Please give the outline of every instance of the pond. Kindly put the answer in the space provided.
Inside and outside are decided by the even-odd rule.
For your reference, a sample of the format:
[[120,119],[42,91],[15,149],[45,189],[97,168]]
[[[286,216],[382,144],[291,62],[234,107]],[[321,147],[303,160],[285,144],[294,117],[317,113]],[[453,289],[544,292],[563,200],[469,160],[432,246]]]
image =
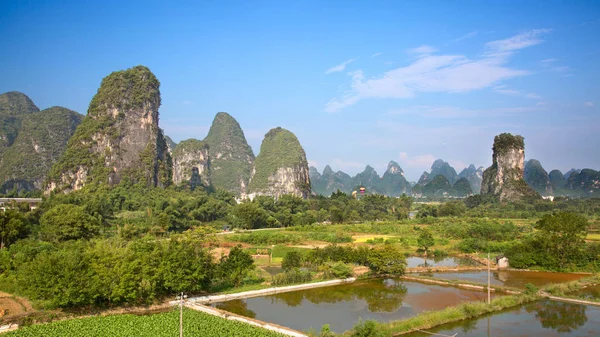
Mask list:
[[[600,307],[546,300],[527,304],[515,309],[496,313],[485,317],[447,324],[431,329],[427,329],[428,332],[445,335],[470,336],[498,336],[507,337],[540,336],[548,337],[565,336],[595,337],[600,335]],[[405,337],[429,337],[433,335],[419,332],[403,335]]]
[[[518,288],[525,288],[526,283],[531,283],[538,287],[544,286],[551,283],[562,283],[577,280],[588,275],[580,274],[543,272],[509,270],[491,271],[491,284],[494,285],[506,286]],[[474,282],[483,284],[487,284],[487,271],[447,272],[423,273],[420,275],[431,276],[442,279],[455,280],[462,280],[470,282]]]
[[412,256],[406,258],[407,266],[408,268],[427,267],[446,267],[469,266],[482,266],[477,262],[468,258],[455,257],[433,258],[428,258],[426,259],[422,257]]
[[596,285],[596,286],[587,287],[576,292],[568,294],[571,296],[573,296],[586,300],[592,300],[599,301],[600,299],[600,285]]
[[342,285],[302,290],[274,295],[217,303],[212,305],[221,309],[249,317],[289,327],[297,330],[306,331],[312,328],[318,332],[323,324],[329,324],[332,330],[339,333],[351,329],[359,319],[372,319],[383,322],[407,318],[427,310],[439,310],[462,302],[483,300],[487,299],[487,293],[450,287],[441,286],[402,281],[395,279],[372,279],[356,281],[352,283]]

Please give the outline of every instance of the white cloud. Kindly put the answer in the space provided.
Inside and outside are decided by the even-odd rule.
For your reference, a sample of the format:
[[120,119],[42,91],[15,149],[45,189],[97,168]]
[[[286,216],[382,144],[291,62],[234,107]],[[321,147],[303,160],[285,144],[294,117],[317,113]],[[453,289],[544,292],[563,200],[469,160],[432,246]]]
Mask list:
[[366,166],[366,164],[358,162],[352,161],[345,161],[338,158],[335,158],[333,161],[332,166],[334,166],[339,170],[346,171],[350,171],[354,169],[364,169]]
[[325,106],[324,110],[328,112],[335,112],[352,105],[363,99],[376,98],[410,98],[421,92],[463,93],[490,87],[503,80],[528,75],[530,71],[509,68],[506,64],[514,51],[542,42],[537,36],[549,30],[533,30],[508,39],[489,42],[486,46],[488,50],[480,59],[470,59],[463,55],[429,55],[436,50],[428,46],[421,46],[410,51],[419,54],[418,59],[408,66],[393,69],[370,79],[352,77],[351,88],[339,97],[330,100]]
[[325,74],[329,74],[331,73],[343,71],[346,67],[349,64],[357,60],[355,59],[350,59],[340,64],[330,68],[325,71]]
[[549,29],[534,29],[519,34],[510,38],[488,42],[486,45],[490,52],[511,52],[528,47],[539,44],[543,42],[539,37],[540,35],[548,33],[552,30]]
[[307,161],[309,166],[317,167],[318,166],[318,162],[313,160],[308,159]]
[[379,52],[372,54],[371,58],[372,57],[377,57],[383,54],[382,52]]
[[437,49],[433,47],[426,45],[420,45],[422,46],[406,50],[408,51],[408,53],[421,55],[430,54],[431,54],[437,51]]
[[558,61],[558,60],[554,58],[550,58],[548,59],[544,59],[540,61],[541,65],[546,67],[551,65]]
[[595,106],[593,102],[589,101],[588,101],[584,103],[584,106],[589,107],[593,107]]
[[562,77],[569,77],[573,75],[569,73],[572,69],[568,66],[563,66],[557,65],[558,59],[552,58],[548,59],[545,59],[540,61],[541,66],[545,68],[549,71],[557,72],[562,74]]
[[460,160],[448,160],[448,163],[459,173],[465,168],[469,165],[466,164]]
[[508,88],[506,85],[500,85],[493,88],[493,91],[500,94],[516,96],[539,100],[539,99],[543,98],[537,94],[531,93],[525,93],[518,90]]
[[420,106],[414,106],[406,108],[392,110],[387,113],[387,115],[414,115],[431,118],[466,118],[482,116],[487,117],[492,117],[512,115],[538,110],[541,109],[538,107],[528,106],[488,109],[464,109],[459,107],[447,106],[431,106],[424,105]]
[[399,152],[399,162],[401,166],[405,166],[411,168],[417,168],[425,170],[428,170],[436,159],[437,158],[430,154],[424,154],[411,157],[405,152]]
[[475,37],[478,33],[478,31],[472,31],[458,38],[451,40],[450,43],[454,43],[458,42]]

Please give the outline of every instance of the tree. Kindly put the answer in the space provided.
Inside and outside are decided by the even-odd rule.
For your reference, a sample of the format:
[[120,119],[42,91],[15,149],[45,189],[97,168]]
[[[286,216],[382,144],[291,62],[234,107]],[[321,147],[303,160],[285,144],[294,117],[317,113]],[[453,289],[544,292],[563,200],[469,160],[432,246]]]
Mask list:
[[84,207],[71,204],[61,204],[52,208],[41,216],[40,220],[41,224],[40,233],[45,240],[54,242],[81,239],[80,238],[88,239],[96,235],[100,232],[101,225],[99,220],[85,212]]
[[222,257],[219,267],[222,278],[229,282],[235,286],[239,286],[249,271],[253,269],[253,260],[251,255],[240,248],[242,247],[238,245],[230,250],[229,255]]
[[550,249],[547,253],[558,257],[559,267],[564,268],[568,260],[576,255],[579,248],[584,245],[589,223],[585,217],[575,213],[567,212],[560,212],[550,215],[546,215],[536,223],[535,228],[539,230],[543,240],[546,241]]
[[291,252],[287,252],[283,259],[282,264],[282,269],[286,271],[294,268],[298,268],[301,267],[302,259],[302,257],[298,251],[289,251]]
[[370,251],[367,264],[371,271],[376,274],[399,275],[403,275],[405,271],[406,263],[405,259],[399,250],[390,244],[385,244],[382,249],[374,249]]
[[4,212],[0,213],[0,249],[7,247],[18,239],[26,236],[29,232],[29,228],[28,224],[23,215],[16,211],[12,210],[7,210]]
[[433,246],[435,243],[434,239],[431,233],[426,229],[422,229],[417,240],[418,245],[420,250],[423,250],[425,253],[425,257],[426,255],[427,257],[429,248]]

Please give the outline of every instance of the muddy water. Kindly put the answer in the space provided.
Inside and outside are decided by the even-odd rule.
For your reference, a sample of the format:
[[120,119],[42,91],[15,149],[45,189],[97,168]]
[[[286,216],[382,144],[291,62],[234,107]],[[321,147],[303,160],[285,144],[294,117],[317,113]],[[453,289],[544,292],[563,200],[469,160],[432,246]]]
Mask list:
[[573,293],[569,294],[577,297],[582,299],[599,301],[600,299],[600,285],[599,285],[594,286],[585,288]]
[[407,257],[406,260],[408,268],[427,267],[446,267],[469,266],[481,266],[477,262],[471,259],[466,258],[452,257],[448,257],[437,259],[436,258],[430,259],[426,259],[422,257],[416,257]]
[[[489,316],[440,326],[426,331],[445,335],[470,336],[518,337],[529,336],[542,336],[546,337],[567,336],[592,337],[600,336],[600,307],[544,300],[524,305],[518,308],[493,314]],[[433,335],[422,333],[403,334],[404,337],[429,337]]]
[[305,331],[312,328],[319,332],[323,324],[330,324],[331,329],[336,332],[342,332],[350,329],[360,319],[372,319],[383,322],[411,317],[426,310],[439,310],[452,305],[467,301],[485,300],[487,295],[483,292],[390,279],[359,280],[350,284],[304,290],[242,300],[237,300],[214,304],[218,308],[253,318],[282,325],[298,330]]
[[[508,271],[491,271],[491,284],[520,288],[525,288],[526,283],[531,283],[538,287],[553,283],[558,283],[567,282],[579,279],[586,276],[582,274],[556,273],[506,270]],[[469,271],[467,272],[444,272],[425,274],[421,274],[438,278],[454,280],[461,280],[480,283],[487,284],[487,271]]]

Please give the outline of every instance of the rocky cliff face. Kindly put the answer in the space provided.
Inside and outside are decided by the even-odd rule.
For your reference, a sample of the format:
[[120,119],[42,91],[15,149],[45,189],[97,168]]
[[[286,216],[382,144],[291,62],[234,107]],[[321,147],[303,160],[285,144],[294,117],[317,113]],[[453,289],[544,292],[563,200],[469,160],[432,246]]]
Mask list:
[[207,143],[194,139],[189,139],[180,142],[175,148],[173,152],[173,180],[175,184],[188,183],[193,187],[201,184],[205,186],[210,186],[210,169],[209,148]]
[[90,183],[116,185],[123,181],[134,183],[142,182],[150,186],[166,186],[172,182],[172,162],[164,136],[158,126],[159,116],[158,109],[161,103],[159,81],[149,69],[143,66],[137,66],[126,70],[114,72],[105,78],[89,106],[87,114],[69,142],[65,153],[57,164],[53,166],[48,185],[47,191],[57,190],[67,192],[80,189]]
[[386,195],[391,196],[399,196],[403,194],[410,195],[411,191],[411,187],[410,185],[404,176],[404,172],[397,162],[391,160],[388,164],[387,169],[382,178],[380,183],[381,187]]
[[526,164],[524,170],[524,178],[525,182],[537,192],[543,195],[553,195],[553,190],[548,173],[544,169],[539,161],[534,159],[530,159]]
[[492,165],[484,171],[481,190],[481,194],[490,194],[498,197],[502,201],[512,201],[521,199],[527,197],[539,197],[539,195],[527,185],[523,178],[524,172],[524,139],[520,136],[514,136],[508,133],[504,133],[494,137],[493,153],[492,157],[493,161]]
[[295,135],[289,131],[279,127],[268,131],[261,145],[260,152],[255,161],[249,185],[249,194],[256,195],[268,195],[278,197],[284,194],[292,194],[306,198],[310,194],[311,188],[311,184],[307,159],[304,151]]
[[224,112],[219,112],[215,117],[207,136],[204,141],[209,147],[211,156],[210,175],[211,182],[215,188],[222,188],[236,195],[246,194],[254,160],[254,155],[250,147],[238,122],[230,115]]
[[472,163],[470,166],[462,170],[458,177],[467,179],[470,184],[471,189],[473,193],[479,193],[481,189],[481,185],[483,177],[483,167],[476,168]]

